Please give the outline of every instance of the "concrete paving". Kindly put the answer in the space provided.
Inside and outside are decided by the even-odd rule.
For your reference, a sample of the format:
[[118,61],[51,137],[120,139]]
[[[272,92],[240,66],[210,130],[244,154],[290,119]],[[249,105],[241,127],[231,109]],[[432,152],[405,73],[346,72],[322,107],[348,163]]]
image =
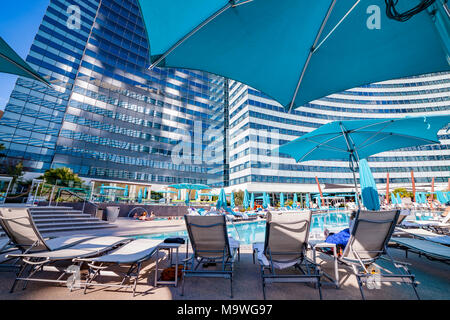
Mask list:
[[[85,295],[82,289],[76,289],[71,292],[66,286],[46,283],[29,283],[27,289],[23,290],[20,284],[12,295],[8,292],[15,276],[13,272],[0,272],[0,299],[27,300],[41,299],[46,300],[124,300],[128,299],[141,300],[229,300],[229,280],[217,278],[190,278],[186,280],[185,295],[181,296],[181,287],[165,286],[153,287],[155,261],[151,259],[142,271],[137,290],[137,296],[133,297],[130,289],[120,289],[109,287],[91,287]],[[422,299],[450,299],[450,266],[442,262],[429,260],[412,253],[406,259],[403,251],[396,249],[389,249],[395,259],[411,263],[410,270],[416,275],[419,285],[417,289]],[[259,265],[253,264],[251,246],[243,245],[241,249],[241,260],[235,264],[234,289],[234,300],[263,300]],[[110,230],[103,230],[95,235],[134,235],[176,231],[184,229],[184,220],[148,221],[144,222],[122,219],[117,222],[118,227]],[[308,284],[292,284],[268,284],[267,289],[267,298],[273,300],[295,299],[310,300],[319,300],[318,290]],[[345,299],[352,300],[360,300],[361,296],[355,278],[347,267],[340,266],[341,288],[337,289],[331,285],[323,285],[323,300]],[[405,284],[383,284],[381,289],[365,290],[366,299],[399,299],[403,300],[416,299],[411,287]],[[333,275],[333,263],[329,257],[322,255],[319,261],[322,265],[323,271]],[[101,281],[105,283],[115,283],[113,278],[102,277]],[[180,249],[180,259],[184,258],[185,247]],[[55,276],[49,273],[41,276]],[[168,261],[164,258],[162,263]]]

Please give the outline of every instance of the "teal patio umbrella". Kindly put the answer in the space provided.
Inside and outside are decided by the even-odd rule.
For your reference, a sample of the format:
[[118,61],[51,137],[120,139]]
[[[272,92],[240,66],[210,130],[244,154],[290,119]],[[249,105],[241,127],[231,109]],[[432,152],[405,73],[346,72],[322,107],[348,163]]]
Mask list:
[[283,193],[280,193],[280,207],[284,207],[285,206],[284,195]]
[[390,193],[391,197],[390,195],[391,203],[393,204],[397,204],[397,199],[393,192]]
[[448,202],[446,195],[441,191],[436,191],[437,200],[442,204],[444,204]]
[[233,191],[230,195],[230,206],[233,210],[235,207],[235,205],[234,194]]
[[305,206],[306,208],[310,208],[310,195],[308,194],[306,194],[305,202]]
[[100,188],[99,194],[104,195],[104,184],[102,184]]
[[359,170],[361,193],[362,201],[365,207],[369,210],[376,211],[380,209],[380,205],[379,196],[374,178],[371,172],[370,168],[366,159],[361,159],[359,162]]
[[400,193],[397,193],[396,197],[397,195],[397,204],[402,204],[402,199],[400,195]]
[[227,204],[226,195],[224,190],[223,187],[220,191],[216,205],[216,207],[217,209],[222,208],[226,209],[227,208]]
[[247,190],[244,191],[243,205],[244,209],[248,209],[250,205],[250,203],[249,194]]
[[356,190],[358,192],[356,176],[356,166],[360,159],[365,159],[372,155],[386,151],[408,147],[413,147],[428,144],[439,144],[437,133],[450,122],[450,114],[441,116],[428,116],[387,119],[356,120],[336,121],[325,124],[317,129],[279,147],[277,152],[292,156],[297,162],[312,160],[340,160],[349,161]]
[[296,208],[297,208],[298,198],[297,193],[294,193],[293,200],[293,207]]
[[128,185],[125,186],[124,197],[128,197],[129,194]]
[[178,192],[177,199],[180,200],[181,200],[181,189],[179,189]]
[[428,8],[402,23],[397,15],[388,15],[384,12],[405,12],[418,5],[418,1],[398,1],[394,8],[388,6],[384,0],[354,0],[350,1],[322,0],[318,1],[304,0],[169,0],[139,0],[149,40],[151,67],[175,67],[205,71],[239,81],[263,92],[290,110],[322,97],[366,84],[416,75],[450,70],[447,58],[450,53],[448,18],[443,0],[438,0]]
[[253,210],[255,206],[255,200],[254,193],[251,194],[250,204],[250,208]]
[[267,207],[270,207],[271,205],[271,200],[270,195],[266,193],[266,199]]
[[39,74],[26,62],[8,45],[4,39],[0,35],[0,73],[5,73],[12,74],[20,76],[39,81],[49,86],[51,84]]
[[143,196],[142,189],[139,189],[138,196],[138,203],[142,203],[142,198]]

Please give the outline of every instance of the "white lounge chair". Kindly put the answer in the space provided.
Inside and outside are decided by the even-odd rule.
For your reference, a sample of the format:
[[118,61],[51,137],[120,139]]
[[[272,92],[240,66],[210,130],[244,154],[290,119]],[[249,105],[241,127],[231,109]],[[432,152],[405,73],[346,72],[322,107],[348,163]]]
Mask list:
[[[268,213],[266,225],[266,232],[264,244],[255,244],[253,248],[258,257],[258,261],[261,267],[261,276],[264,300],[266,297],[266,283],[300,283],[307,282],[314,283],[318,289],[320,299],[322,299],[321,284],[320,280],[321,276],[320,266],[316,264],[307,258],[306,252],[308,247],[308,238],[311,221],[311,211],[305,211],[301,213]],[[285,269],[293,267],[300,272],[288,274],[277,274],[275,269]]]
[[[100,286],[126,288],[133,288],[133,296],[135,296],[137,283],[141,271],[142,263],[148,260],[152,257],[161,241],[160,240],[142,239],[138,239],[132,241],[129,243],[122,246],[117,249],[99,257],[87,258],[80,258],[74,259],[74,262],[86,262],[89,267],[89,273],[88,278],[85,284],[84,293],[86,293],[87,288],[90,286]],[[102,275],[112,275],[121,278],[121,284],[112,284],[94,283],[93,280]],[[115,266],[128,266],[127,272],[118,272],[110,270]],[[124,284],[127,279],[133,284],[128,285]]]
[[[181,295],[184,295],[185,279],[188,277],[222,277],[230,280],[230,296],[233,297],[233,278],[234,264],[239,248],[239,243],[235,241],[230,240],[228,236],[226,220],[224,215],[210,216],[192,216],[186,215],[185,220],[188,233],[193,252],[190,258],[186,259],[184,262],[182,285],[182,291]],[[213,270],[201,267],[205,264],[216,264],[217,268]]]
[[400,237],[396,238],[392,238],[391,241],[399,248],[404,250],[407,258],[408,251],[414,252],[425,256],[430,259],[434,259],[439,260],[446,262],[450,261],[450,247],[439,244],[431,241],[412,238],[405,238]]
[[[419,298],[416,288],[415,276],[410,273],[407,267],[408,263],[394,261],[387,251],[387,246],[392,235],[399,216],[400,210],[395,210],[391,211],[358,211],[355,219],[350,238],[345,248],[342,257],[338,260],[352,267],[353,272],[357,278],[358,284],[362,298],[365,299],[363,288],[363,284],[373,283],[373,281],[384,282],[398,282],[410,284],[414,290],[415,294]],[[391,272],[387,273],[382,273],[383,268],[376,264],[377,259],[384,259],[392,263],[392,264],[399,272],[397,275]],[[375,275],[368,270],[374,268],[380,271]]]
[[[66,267],[59,267],[54,264],[60,261],[70,261],[77,259],[97,256],[111,250],[132,240],[132,239],[121,237],[104,236],[90,239],[69,247],[61,249],[48,251],[43,251],[28,253],[15,253],[7,254],[6,258],[18,258],[21,262],[21,267],[11,288],[10,292],[13,292],[16,285],[19,281],[25,281],[24,288],[26,287],[26,283],[30,281],[57,283],[66,283],[66,280],[60,280],[69,273]],[[58,279],[34,278],[34,275],[41,271],[55,271],[59,273]]]

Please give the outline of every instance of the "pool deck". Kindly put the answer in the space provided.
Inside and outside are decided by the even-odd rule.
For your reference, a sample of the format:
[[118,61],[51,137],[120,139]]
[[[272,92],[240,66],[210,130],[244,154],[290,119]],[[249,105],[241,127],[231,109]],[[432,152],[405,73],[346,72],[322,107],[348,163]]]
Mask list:
[[[96,287],[90,288],[85,295],[82,289],[75,289],[72,293],[65,286],[46,283],[29,283],[26,290],[22,290],[20,284],[12,295],[8,291],[14,279],[14,272],[0,272],[0,300],[33,300],[37,299],[48,300],[128,300],[226,300],[230,299],[229,294],[229,280],[213,278],[191,278],[186,280],[185,296],[180,296],[181,284],[177,287],[167,286],[153,286],[155,260],[151,259],[142,271],[137,290],[137,296],[133,298],[130,289],[120,289],[109,287]],[[411,263],[410,269],[419,283],[417,290],[422,299],[450,299],[450,266],[442,262],[429,260],[410,252],[407,259],[403,251],[396,249],[389,249],[394,259]],[[234,300],[263,300],[259,264],[253,264],[251,245],[242,245],[241,250],[241,260],[235,263],[234,286]],[[115,235],[122,236],[179,231],[185,229],[184,220],[146,221],[135,221],[120,218],[117,222],[118,228],[95,232],[91,231],[83,234],[102,235]],[[341,288],[337,289],[331,285],[323,285],[323,300],[360,300],[361,298],[356,279],[347,267],[341,266],[339,270],[341,281]],[[267,289],[267,298],[275,300],[293,299],[308,300],[315,300],[319,298],[317,290],[305,284],[297,284],[268,284]],[[416,298],[410,286],[394,284],[383,284],[382,289],[365,290],[367,300],[378,299],[389,300],[396,299],[407,300]],[[322,266],[323,271],[333,275],[333,262],[327,257],[323,256],[318,259]],[[184,258],[185,247],[180,249],[180,259]],[[106,277],[102,280],[107,282],[112,280]],[[68,233],[60,233],[54,235],[68,235]]]

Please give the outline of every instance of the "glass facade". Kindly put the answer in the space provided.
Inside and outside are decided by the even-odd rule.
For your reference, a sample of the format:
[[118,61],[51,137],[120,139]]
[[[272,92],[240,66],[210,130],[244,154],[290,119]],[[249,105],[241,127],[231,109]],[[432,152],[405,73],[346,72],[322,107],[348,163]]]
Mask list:
[[[347,161],[311,161],[299,163],[285,155],[274,154],[272,150],[279,146],[319,127],[327,122],[342,120],[393,118],[407,116],[424,116],[450,113],[450,73],[439,73],[373,84],[349,90],[314,101],[287,114],[282,106],[262,93],[238,82],[230,81],[230,185],[235,186],[253,184],[252,190],[269,191],[277,191],[284,184],[288,191],[290,184],[316,185],[316,175],[320,183],[339,184],[353,184],[353,177]],[[409,148],[377,154],[368,159],[376,182],[382,184],[386,183],[387,171],[390,175],[390,184],[411,185],[411,170],[414,171],[416,183],[430,183],[433,176],[436,183],[446,183],[450,175],[450,134],[445,128],[439,132],[440,145],[428,145],[416,148]]]
[[[209,160],[205,159],[211,140],[204,134],[213,129],[224,131],[224,78],[195,71],[172,69],[160,69],[148,70],[149,48],[143,23],[136,0],[51,0],[27,59],[32,66],[51,81],[53,88],[48,88],[34,81],[19,78],[5,110],[5,115],[0,121],[0,142],[6,146],[8,157],[23,160],[27,171],[42,172],[52,167],[67,166],[83,177],[151,182],[164,184],[177,183],[207,183],[219,186],[224,184],[224,144],[216,144]],[[181,144],[189,144],[188,152],[182,152],[183,161],[175,161],[172,152]],[[79,20],[73,23],[74,15],[77,11]]]

